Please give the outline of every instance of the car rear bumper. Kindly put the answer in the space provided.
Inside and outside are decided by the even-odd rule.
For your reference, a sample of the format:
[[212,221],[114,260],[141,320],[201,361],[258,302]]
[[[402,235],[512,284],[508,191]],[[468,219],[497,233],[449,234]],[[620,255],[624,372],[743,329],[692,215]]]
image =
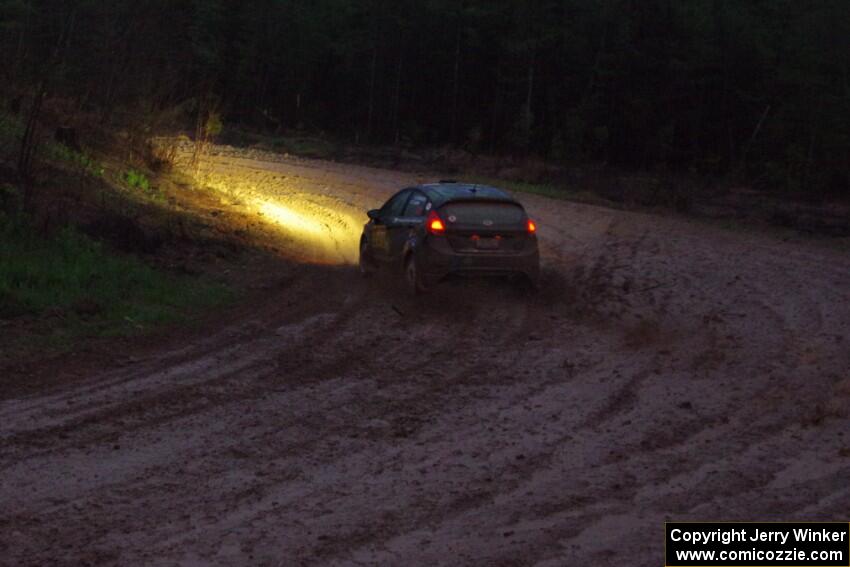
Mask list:
[[523,274],[536,281],[539,276],[539,254],[536,242],[530,244],[521,252],[502,253],[494,252],[464,253],[453,250],[444,239],[432,239],[420,251],[418,258],[422,271],[430,281],[435,282],[449,275],[494,276],[517,274]]

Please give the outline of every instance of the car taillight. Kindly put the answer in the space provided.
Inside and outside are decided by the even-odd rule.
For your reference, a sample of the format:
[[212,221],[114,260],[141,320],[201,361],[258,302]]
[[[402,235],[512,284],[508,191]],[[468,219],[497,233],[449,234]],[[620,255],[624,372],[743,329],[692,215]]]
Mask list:
[[527,223],[527,230],[529,234],[535,234],[537,230],[537,226],[536,226],[535,222],[528,218]]
[[441,235],[445,233],[445,226],[442,220],[439,216],[436,211],[432,210],[426,219],[426,226],[429,233],[436,235]]

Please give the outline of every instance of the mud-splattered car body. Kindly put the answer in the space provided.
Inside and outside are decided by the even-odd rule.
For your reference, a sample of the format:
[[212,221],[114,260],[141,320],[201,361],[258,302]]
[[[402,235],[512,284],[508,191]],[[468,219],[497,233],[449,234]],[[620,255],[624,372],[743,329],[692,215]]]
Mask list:
[[380,266],[403,272],[410,290],[415,293],[425,291],[450,274],[487,276],[522,275],[536,285],[539,275],[539,256],[535,225],[519,202],[507,193],[494,187],[448,182],[442,182],[405,188],[394,195],[381,208],[368,211],[369,221],[364,227],[360,243],[360,270],[368,276]]

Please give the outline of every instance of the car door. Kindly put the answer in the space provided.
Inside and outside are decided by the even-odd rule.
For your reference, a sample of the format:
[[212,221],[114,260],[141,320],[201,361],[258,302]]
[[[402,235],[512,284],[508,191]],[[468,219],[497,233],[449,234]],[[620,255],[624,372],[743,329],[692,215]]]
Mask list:
[[428,200],[423,192],[416,190],[412,190],[403,210],[399,216],[395,218],[393,224],[388,227],[388,242],[389,246],[388,253],[392,261],[400,261],[406,243],[411,237],[416,230],[424,221]]
[[383,262],[387,262],[391,260],[391,240],[397,225],[397,220],[401,215],[412,190],[410,189],[404,189],[388,200],[380,210],[371,232],[371,247],[375,258]]

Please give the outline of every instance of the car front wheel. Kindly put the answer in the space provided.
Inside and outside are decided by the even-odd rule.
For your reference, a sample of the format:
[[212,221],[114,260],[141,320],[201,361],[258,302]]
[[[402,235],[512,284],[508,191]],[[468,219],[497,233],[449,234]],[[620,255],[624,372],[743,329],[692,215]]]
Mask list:
[[369,277],[373,275],[375,271],[375,266],[368,249],[368,243],[364,240],[360,244],[359,259],[359,272],[364,277]]
[[411,295],[417,295],[425,293],[429,291],[429,289],[420,270],[417,262],[415,256],[411,255],[406,262],[404,272],[406,285],[408,290]]

